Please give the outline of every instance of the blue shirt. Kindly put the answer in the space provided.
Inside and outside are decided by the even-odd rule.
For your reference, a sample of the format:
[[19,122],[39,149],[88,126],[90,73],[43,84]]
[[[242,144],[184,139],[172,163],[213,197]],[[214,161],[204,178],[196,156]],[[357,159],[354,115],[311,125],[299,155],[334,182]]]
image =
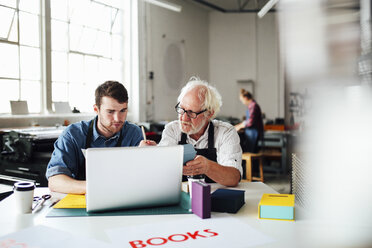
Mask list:
[[54,145],[54,150],[50,161],[47,167],[46,175],[47,179],[51,176],[59,174],[63,174],[76,179],[84,180],[86,178],[78,178],[78,171],[80,166],[85,166],[85,159],[81,149],[85,149],[86,145],[86,139],[90,123],[94,120],[92,141],[89,147],[115,147],[121,134],[123,138],[121,145],[122,147],[133,146],[138,146],[143,137],[140,127],[126,121],[123,126],[120,132],[116,133],[115,135],[108,139],[98,133],[96,126],[96,119],[89,121],[82,121],[78,123],[72,124],[66,128],[56,141]]

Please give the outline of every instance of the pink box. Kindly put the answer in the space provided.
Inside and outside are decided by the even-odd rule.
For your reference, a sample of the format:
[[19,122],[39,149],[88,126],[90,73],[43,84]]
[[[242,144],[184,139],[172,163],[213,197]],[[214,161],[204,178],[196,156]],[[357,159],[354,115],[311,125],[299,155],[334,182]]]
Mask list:
[[203,182],[201,182],[195,181],[197,182],[192,182],[192,199],[191,197],[192,212],[197,215],[201,218],[203,219],[210,218],[211,216],[211,198],[210,189],[211,191],[210,185],[207,184]]

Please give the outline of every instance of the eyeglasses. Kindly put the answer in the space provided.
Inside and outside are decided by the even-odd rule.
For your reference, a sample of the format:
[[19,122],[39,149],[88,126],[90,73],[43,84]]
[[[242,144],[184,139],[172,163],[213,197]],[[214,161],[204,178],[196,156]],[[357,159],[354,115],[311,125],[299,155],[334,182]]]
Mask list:
[[195,112],[194,112],[190,110],[186,110],[180,107],[179,104],[181,103],[177,103],[176,107],[175,105],[175,110],[178,114],[183,115],[185,112],[189,118],[193,119],[197,118],[198,115],[207,111],[207,109],[201,110],[203,111]]

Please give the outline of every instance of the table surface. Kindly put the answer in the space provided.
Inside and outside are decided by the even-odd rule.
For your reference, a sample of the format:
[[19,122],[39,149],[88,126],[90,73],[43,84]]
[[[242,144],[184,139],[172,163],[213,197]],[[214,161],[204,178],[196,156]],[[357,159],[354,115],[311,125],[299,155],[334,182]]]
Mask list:
[[[7,234],[35,225],[43,225],[65,231],[69,233],[83,237],[98,239],[104,241],[109,241],[104,230],[121,227],[138,225],[173,220],[185,220],[195,217],[192,215],[153,215],[133,216],[65,217],[45,218],[49,210],[49,205],[54,201],[61,198],[65,195],[53,192],[50,200],[46,201],[43,208],[35,214],[17,214],[14,209],[15,202],[12,196],[9,197],[0,202],[0,237]],[[263,193],[278,193],[265,184],[260,182],[246,182],[240,184],[232,189],[238,189],[245,190],[245,203],[238,213],[228,215],[246,223],[256,230],[265,234],[273,238],[275,242],[258,247],[316,247],[341,247],[336,236],[330,239],[328,235],[323,235],[329,230],[328,226],[316,221],[311,221],[305,218],[304,211],[296,205],[296,221],[289,221],[267,220],[258,219],[258,205]],[[35,192],[35,196],[40,196],[49,192],[49,188],[37,188]],[[218,188],[227,188],[217,184],[211,184],[212,191]],[[350,242],[357,242],[357,237]],[[214,214],[219,214],[212,212],[212,219]],[[371,230],[363,230],[370,233]]]

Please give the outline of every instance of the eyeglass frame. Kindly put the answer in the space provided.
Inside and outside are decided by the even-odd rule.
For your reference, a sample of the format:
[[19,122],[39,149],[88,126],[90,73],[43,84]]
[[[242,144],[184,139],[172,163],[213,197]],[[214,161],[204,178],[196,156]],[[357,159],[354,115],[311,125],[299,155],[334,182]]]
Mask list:
[[[175,110],[178,114],[183,115],[185,113],[186,113],[188,117],[192,119],[196,119],[198,116],[198,115],[207,111],[207,109],[202,110],[198,112],[196,112],[189,110],[184,110],[186,109],[179,107],[180,103],[179,101],[175,107]],[[182,114],[178,112],[178,110],[182,110],[183,112]],[[190,114],[195,114],[195,117],[191,117]]]

